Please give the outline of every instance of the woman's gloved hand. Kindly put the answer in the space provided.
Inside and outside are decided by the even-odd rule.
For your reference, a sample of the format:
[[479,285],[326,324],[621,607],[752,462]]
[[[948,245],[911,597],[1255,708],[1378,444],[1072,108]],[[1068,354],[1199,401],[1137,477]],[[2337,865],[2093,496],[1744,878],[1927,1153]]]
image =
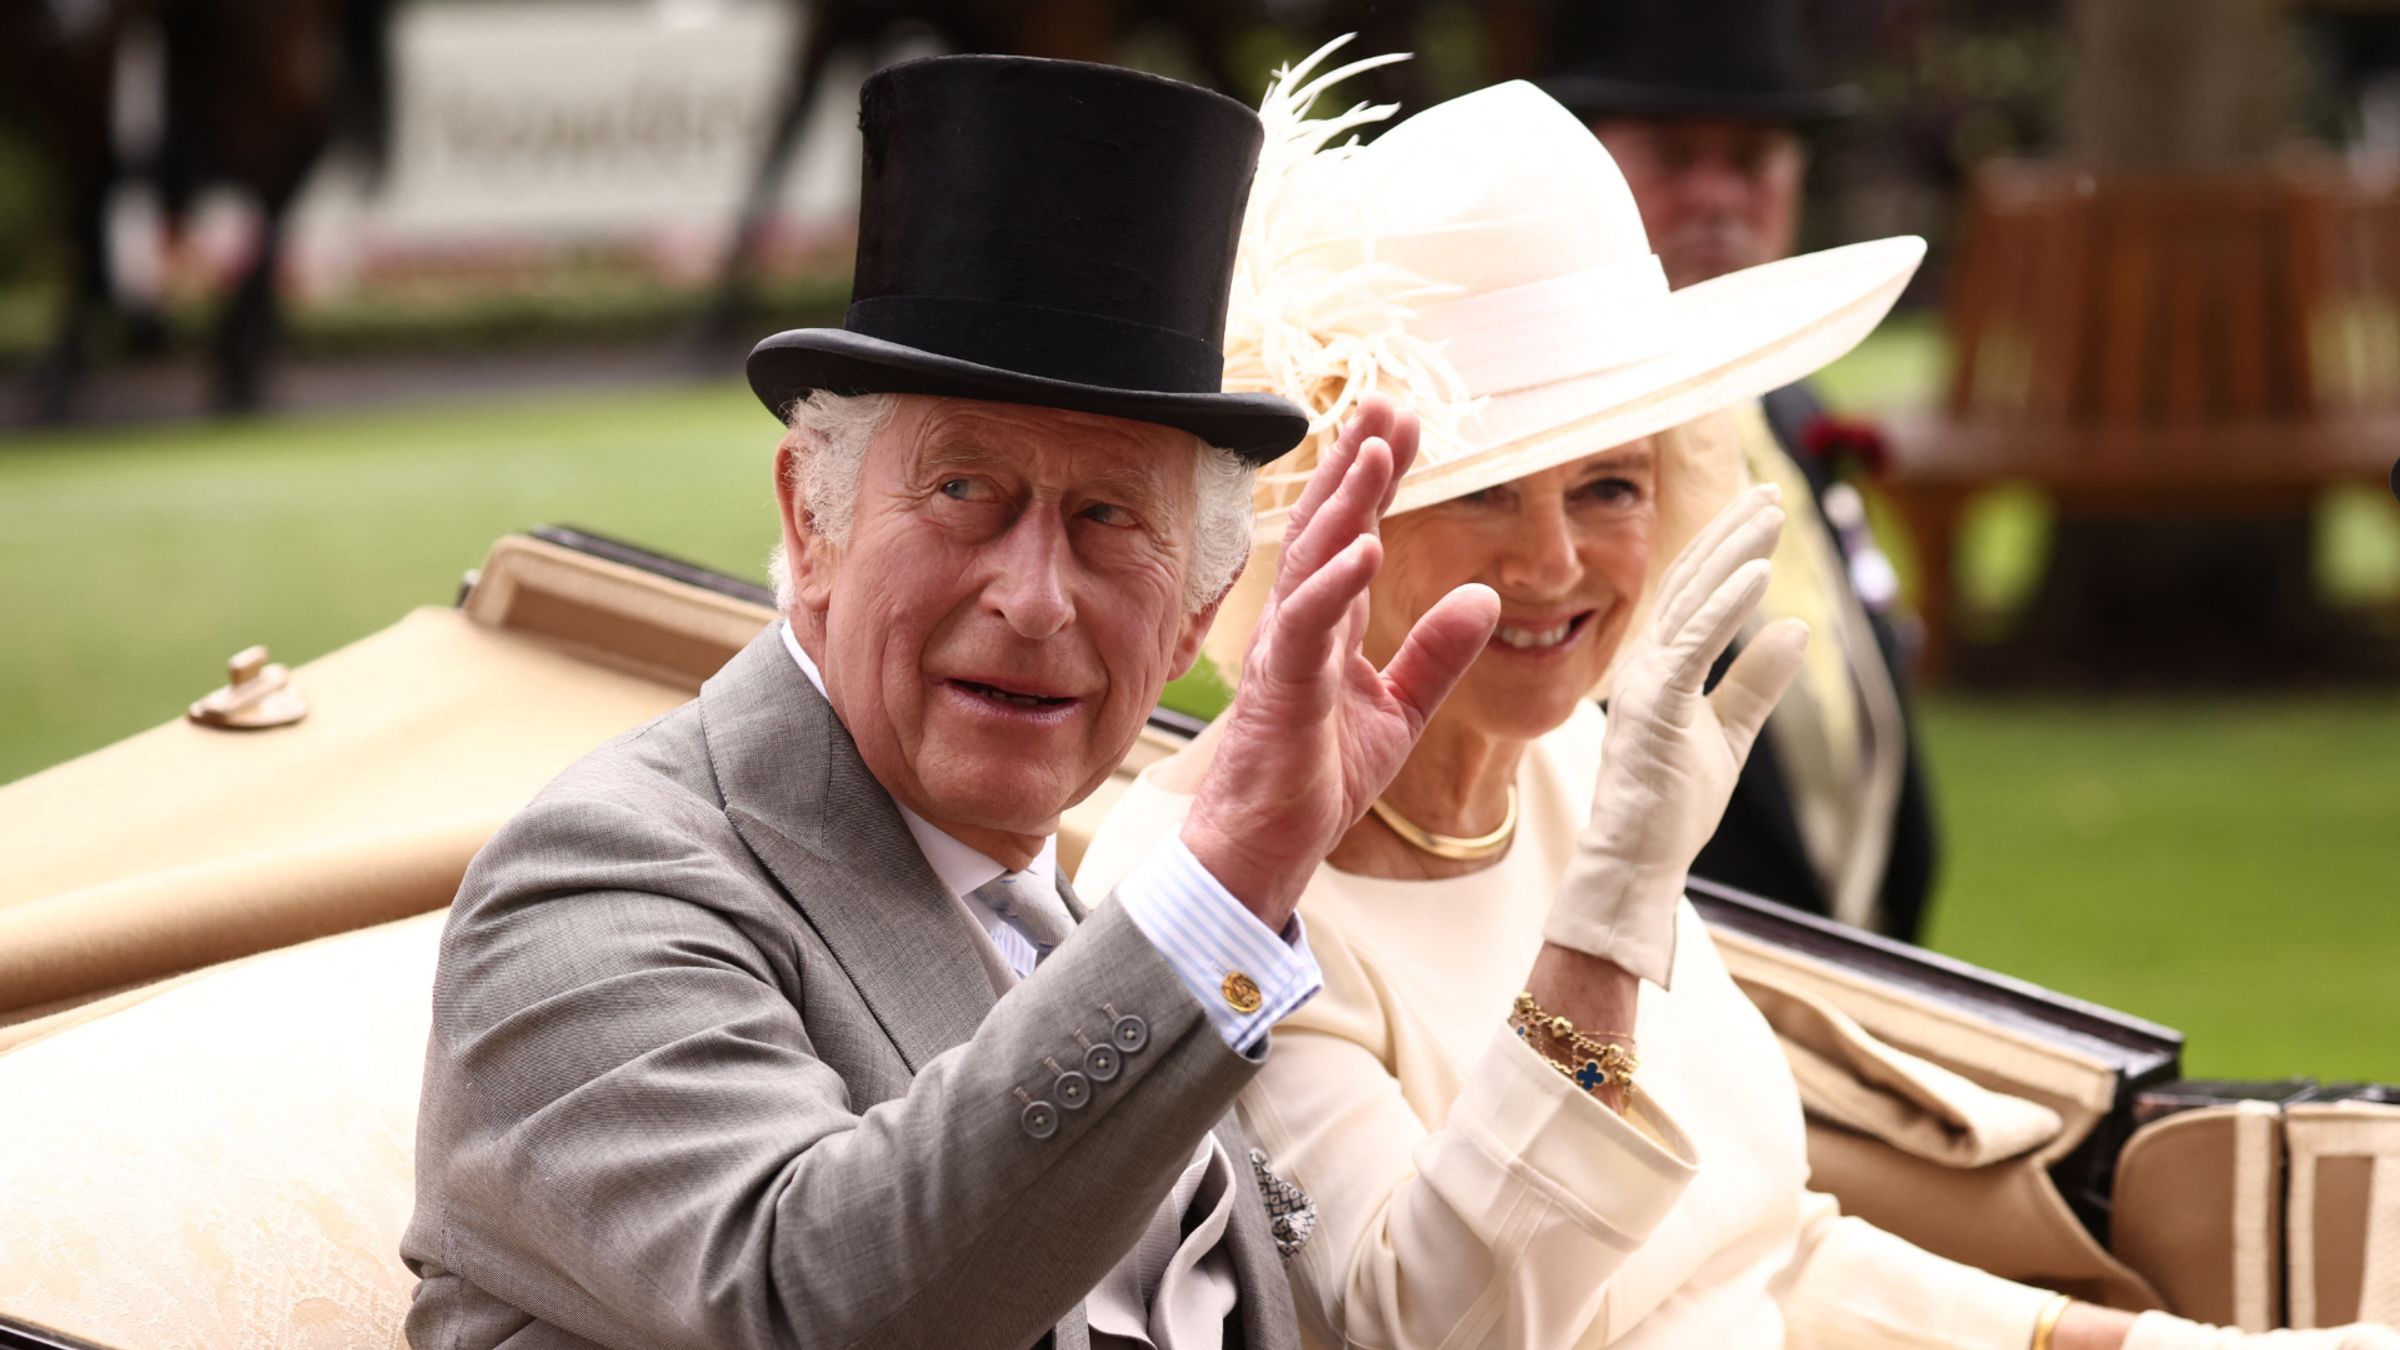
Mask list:
[[1769,562],[1785,519],[1775,487],[1762,485],[1744,491],[1682,550],[1660,584],[1651,621],[1620,658],[1612,684],[1600,775],[1592,813],[1544,928],[1547,941],[1606,959],[1641,979],[1666,987],[1673,960],[1675,916],[1690,864],[1718,826],[1744,761],[1764,721],[1800,667],[1809,632],[1796,618],[1769,624],[1751,640],[1712,693],[1702,694],[1707,673],[1766,593]]
[[2362,1323],[2328,1329],[2288,1330],[2254,1333],[2196,1323],[2159,1312],[2145,1312],[2135,1319],[2122,1344],[2122,1350],[2400,1350],[2400,1330]]

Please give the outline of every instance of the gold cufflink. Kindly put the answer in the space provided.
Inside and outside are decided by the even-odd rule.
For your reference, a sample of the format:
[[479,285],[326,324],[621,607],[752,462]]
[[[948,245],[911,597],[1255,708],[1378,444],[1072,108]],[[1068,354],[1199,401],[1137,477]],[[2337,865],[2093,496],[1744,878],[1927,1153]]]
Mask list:
[[1251,977],[1244,973],[1236,971],[1228,974],[1223,979],[1221,990],[1224,1000],[1234,1011],[1245,1015],[1256,1012],[1262,1005],[1263,999],[1259,988]]

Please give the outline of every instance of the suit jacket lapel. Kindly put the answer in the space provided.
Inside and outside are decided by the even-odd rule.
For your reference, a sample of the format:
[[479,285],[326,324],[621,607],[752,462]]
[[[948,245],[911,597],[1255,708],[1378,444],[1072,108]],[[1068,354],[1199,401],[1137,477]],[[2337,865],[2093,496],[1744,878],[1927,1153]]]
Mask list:
[[864,766],[848,733],[784,648],[779,628],[772,625],[703,686],[699,702],[708,751],[729,820],[844,969],[912,1071],[972,1036],[996,999],[989,979],[950,893],[936,879],[890,797]]
[[1237,1309],[1245,1350],[1284,1350],[1296,1343],[1287,1277],[1249,1156],[1250,1145],[1230,1113],[1214,1128],[1218,1140],[1231,1160],[1238,1192],[1224,1239],[1234,1266],[1240,1291]]
[[[825,700],[793,663],[772,626],[703,686],[699,704],[710,759],[730,822],[841,964],[912,1071],[973,1035],[997,998],[952,896],[934,876],[888,794],[873,778]],[[1247,1350],[1285,1350],[1297,1344],[1288,1308],[1288,1287],[1247,1159],[1247,1144],[1230,1115],[1216,1129],[1242,1188],[1226,1231],[1240,1286],[1239,1318]],[[1077,1350],[1089,1343],[1087,1312],[1080,1302],[1054,1330],[1050,1342],[1060,1350]],[[1078,923],[1089,911],[1063,876],[1057,891]]]

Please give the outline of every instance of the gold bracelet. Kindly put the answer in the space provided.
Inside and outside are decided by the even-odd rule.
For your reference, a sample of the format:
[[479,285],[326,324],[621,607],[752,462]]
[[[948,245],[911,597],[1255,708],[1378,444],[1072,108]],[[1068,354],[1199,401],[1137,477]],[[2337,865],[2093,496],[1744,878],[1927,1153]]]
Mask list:
[[[1631,1080],[1639,1065],[1627,1044],[1601,1041],[1576,1029],[1568,1018],[1546,1014],[1528,991],[1519,993],[1510,1021],[1520,1037],[1533,1045],[1535,1031],[1567,1051],[1567,1059],[1535,1047],[1552,1068],[1588,1092],[1613,1084],[1632,1090]],[[1629,1043],[1632,1038],[1624,1033],[1606,1032],[1599,1035],[1616,1036]]]
[[1547,1028],[1558,1028],[1552,1034],[1560,1039],[1575,1035],[1612,1037],[1629,1044],[1636,1040],[1631,1033],[1610,1031],[1592,1033],[1578,1032],[1568,1019],[1551,1015],[1541,1008],[1530,991],[1521,991],[1515,999],[1514,1014],[1530,1023],[1543,1025]]
[[[1607,1031],[1592,1033],[1581,1031],[1567,1018],[1546,1013],[1527,990],[1517,996],[1512,1021],[1538,1028],[1584,1057],[1603,1058],[1613,1053],[1629,1057],[1635,1039],[1630,1033]],[[1615,1044],[1597,1039],[1600,1037],[1614,1038]]]
[[2055,1294],[2043,1307],[2037,1319],[2028,1350],[2053,1350],[2053,1336],[2058,1323],[2074,1299],[2064,1294]]
[[1536,1051],[1542,1062],[1586,1092],[1593,1092],[1613,1084],[1621,1087],[1629,1097],[1634,1090],[1630,1075],[1630,1067],[1615,1071],[1599,1060],[1587,1059],[1574,1066]]

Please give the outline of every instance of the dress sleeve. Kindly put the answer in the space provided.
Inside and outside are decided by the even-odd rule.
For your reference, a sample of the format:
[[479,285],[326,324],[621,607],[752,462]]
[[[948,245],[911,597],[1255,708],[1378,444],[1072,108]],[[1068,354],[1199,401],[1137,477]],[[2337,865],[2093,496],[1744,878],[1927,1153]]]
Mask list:
[[1278,1028],[1267,1065],[1240,1099],[1243,1118],[1272,1173],[1304,1191],[1315,1206],[1316,1224],[1289,1264],[1302,1317],[1325,1342],[1389,1347],[1563,1347],[1583,1340],[1600,1314],[1606,1283],[1671,1209],[1698,1166],[1691,1147],[1673,1121],[1637,1094],[1638,1128],[1568,1082],[1506,1028],[1503,1009],[1492,1010],[1493,1037],[1470,1067],[1444,1122],[1431,1127],[1410,1104],[1382,1053],[1387,1042],[1371,976],[1329,924],[1312,929],[1326,992]]
[[2037,1316],[2053,1295],[1933,1254],[1856,1217],[1841,1215],[1833,1197],[1814,1192],[1803,1193],[1799,1250],[1779,1293],[1790,1348],[1818,1350],[2023,1350],[2030,1342]]

